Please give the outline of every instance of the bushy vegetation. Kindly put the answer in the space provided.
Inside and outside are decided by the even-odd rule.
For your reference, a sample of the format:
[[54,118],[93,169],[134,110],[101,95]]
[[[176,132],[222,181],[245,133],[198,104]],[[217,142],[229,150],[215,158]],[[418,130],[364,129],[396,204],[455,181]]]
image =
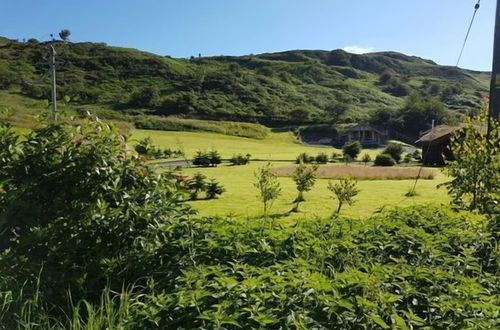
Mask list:
[[382,154],[386,154],[390,155],[395,162],[398,163],[401,161],[403,152],[404,152],[402,145],[398,143],[390,143],[382,152]]
[[350,142],[346,142],[342,148],[344,158],[345,160],[347,155],[351,161],[356,159],[361,151],[362,147],[359,141],[352,141]]
[[238,155],[233,155],[233,157],[231,157],[230,162],[231,164],[236,166],[241,165],[247,165],[250,161],[251,155],[249,154],[247,154],[244,156],[240,154],[236,154]]
[[209,152],[198,151],[192,161],[193,165],[198,166],[204,167],[208,167],[210,166],[215,167],[221,163],[222,161],[220,154],[215,150],[213,150]]
[[214,199],[221,195],[226,191],[224,187],[214,179],[210,179],[210,181],[206,181],[207,177],[198,171],[192,178],[186,178],[182,176],[177,176],[177,182],[180,183],[180,188],[188,192],[191,200],[199,200],[199,192],[204,192],[206,196],[206,199]]
[[149,159],[165,159],[179,157],[183,157],[184,153],[180,150],[174,150],[169,148],[165,149],[159,148],[153,144],[151,138],[147,137],[139,141],[134,148],[136,152],[140,155],[145,157]]
[[[158,174],[124,148],[123,139],[103,123],[89,122],[84,125],[69,126],[56,123],[37,129],[23,137],[8,127],[0,127],[0,328],[98,328],[146,329],[151,328],[345,328],[496,328],[499,312],[496,294],[499,290],[499,254],[494,219],[428,205],[386,211],[367,219],[318,219],[285,226],[276,220],[263,223],[234,218],[199,218],[184,202],[184,193],[177,178],[169,172]],[[257,186],[268,202],[281,191],[269,165],[257,172]]]
[[376,166],[393,166],[397,163],[395,161],[390,154],[382,153],[378,155],[377,155],[375,159],[374,164]]

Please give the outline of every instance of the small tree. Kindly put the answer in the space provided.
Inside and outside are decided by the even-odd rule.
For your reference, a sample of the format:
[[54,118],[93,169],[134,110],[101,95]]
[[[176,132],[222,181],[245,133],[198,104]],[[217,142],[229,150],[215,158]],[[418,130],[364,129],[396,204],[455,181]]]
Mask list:
[[372,160],[369,154],[365,153],[362,158],[362,160],[365,165],[366,166],[369,162],[373,161]]
[[193,160],[193,165],[198,166],[207,167],[211,165],[211,162],[210,157],[207,153],[199,151],[198,151],[195,156]]
[[382,153],[391,155],[391,156],[394,160],[398,164],[401,160],[403,152],[403,148],[401,144],[395,143],[390,143],[385,149]]
[[59,37],[64,41],[68,41],[71,34],[70,30],[66,29],[64,29],[59,32]]
[[304,164],[299,164],[295,169],[292,179],[295,181],[297,190],[298,191],[298,195],[294,202],[296,203],[295,207],[292,210],[292,212],[298,212],[299,208],[299,203],[305,201],[303,196],[304,192],[310,191],[314,185],[316,181],[316,172],[318,168],[318,165],[312,166],[308,166]]
[[219,153],[216,151],[214,150],[209,153],[209,160],[211,165],[215,167],[219,164],[221,163],[221,157]]
[[189,187],[191,191],[191,199],[196,200],[198,197],[198,193],[206,188],[206,176],[199,172],[193,176],[189,183]]
[[348,176],[341,179],[338,183],[334,184],[331,182],[328,183],[328,189],[334,194],[334,198],[338,200],[338,207],[336,213],[339,214],[342,207],[345,203],[352,206],[355,202],[354,197],[357,196],[360,190],[357,187],[357,182]]
[[213,199],[217,198],[218,195],[220,195],[225,192],[225,188],[213,179],[211,179],[211,180],[206,186],[206,195],[207,199]]
[[267,218],[267,213],[272,203],[281,193],[281,188],[276,176],[271,169],[271,164],[267,163],[266,165],[258,169],[254,174],[257,181],[254,185],[259,191],[259,196],[263,204],[264,218]]
[[443,171],[447,176],[452,177],[452,180],[444,183],[453,199],[453,203],[459,206],[471,210],[477,210],[484,213],[493,213],[493,208],[498,206],[500,187],[500,144],[499,139],[500,129],[498,121],[492,120],[492,129],[490,133],[490,139],[487,143],[486,121],[488,117],[483,113],[475,119],[467,119],[463,128],[456,134],[451,143],[451,147],[455,160],[448,163]]
[[361,151],[362,147],[359,141],[352,141],[344,144],[343,148],[342,148],[344,156],[345,158],[345,155],[349,155],[353,160],[355,160]]

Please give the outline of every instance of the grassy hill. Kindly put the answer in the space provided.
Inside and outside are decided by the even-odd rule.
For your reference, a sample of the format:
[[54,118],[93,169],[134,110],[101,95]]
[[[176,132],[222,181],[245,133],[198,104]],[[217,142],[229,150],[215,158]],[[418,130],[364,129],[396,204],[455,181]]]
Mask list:
[[[71,96],[73,106],[96,109],[111,117],[117,116],[108,110],[117,111],[122,115],[171,115],[201,119],[258,122],[270,126],[335,122],[353,122],[367,119],[373,111],[380,109],[400,109],[406,96],[413,91],[436,97],[445,103],[449,109],[462,113],[478,107],[482,96],[487,93],[489,74],[438,65],[431,61],[392,52],[384,52],[361,55],[350,54],[341,50],[327,51],[300,50],[238,57],[229,56],[176,59],[131,49],[112,47],[99,43],[56,43],[59,55],[58,76],[59,96]],[[50,91],[47,70],[47,44],[31,39],[24,43],[0,38],[0,90],[4,91],[0,100],[0,105],[6,105],[5,95],[14,93],[17,100],[26,97],[39,100],[48,99]],[[25,99],[22,104],[31,103]]]

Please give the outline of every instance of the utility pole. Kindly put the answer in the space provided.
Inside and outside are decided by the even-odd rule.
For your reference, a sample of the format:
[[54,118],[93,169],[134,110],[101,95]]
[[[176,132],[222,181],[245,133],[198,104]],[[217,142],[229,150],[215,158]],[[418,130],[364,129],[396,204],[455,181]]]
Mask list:
[[491,130],[491,120],[499,120],[500,110],[500,0],[497,0],[496,16],[494,38],[493,64],[492,71],[491,83],[490,92],[490,103],[488,121],[488,137]]
[[55,62],[56,53],[55,48],[51,44],[49,49],[50,55],[50,59],[51,79],[51,83],[52,87],[51,92],[52,107],[51,116],[51,120],[56,120],[57,104],[56,82],[56,60]]

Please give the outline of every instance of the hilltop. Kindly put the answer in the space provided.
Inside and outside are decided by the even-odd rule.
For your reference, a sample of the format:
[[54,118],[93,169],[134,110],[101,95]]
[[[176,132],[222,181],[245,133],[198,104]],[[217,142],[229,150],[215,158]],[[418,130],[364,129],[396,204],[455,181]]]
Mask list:
[[[58,43],[59,61],[58,76],[59,96],[70,95],[73,104],[81,106],[91,105],[125,114],[173,115],[190,118],[258,122],[272,126],[362,121],[368,119],[373,111],[381,109],[395,110],[402,108],[406,97],[414,91],[434,97],[445,103],[448,109],[457,113],[465,113],[480,106],[481,97],[487,94],[489,73],[438,65],[431,61],[394,52],[384,52],[356,55],[342,51],[300,50],[242,56],[194,57],[187,59],[177,59],[136,50],[86,42],[82,43]],[[23,42],[0,38],[0,89],[35,99],[48,99],[50,90],[48,83],[46,45],[33,39]]]

